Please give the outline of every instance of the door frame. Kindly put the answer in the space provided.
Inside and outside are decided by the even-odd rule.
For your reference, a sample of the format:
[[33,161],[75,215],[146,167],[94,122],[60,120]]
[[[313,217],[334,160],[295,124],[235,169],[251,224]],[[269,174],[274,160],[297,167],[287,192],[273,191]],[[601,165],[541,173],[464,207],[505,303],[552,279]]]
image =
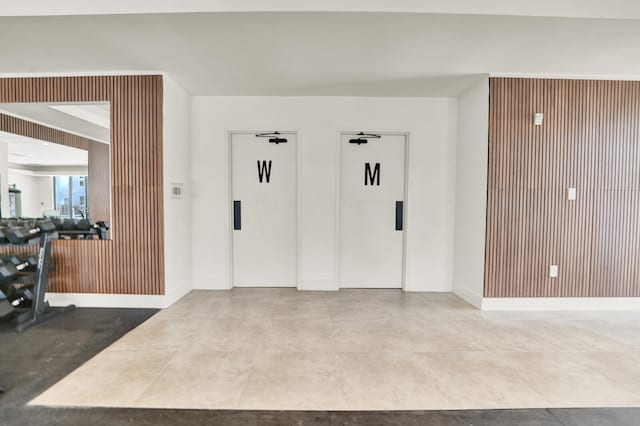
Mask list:
[[229,242],[228,247],[228,271],[227,276],[229,289],[234,289],[234,285],[233,224],[234,215],[233,208],[233,160],[232,139],[234,134],[252,134],[272,132],[276,129],[282,128],[286,130],[278,130],[282,135],[292,134],[296,136],[296,143],[294,147],[294,153],[295,159],[294,172],[295,176],[294,181],[295,188],[294,191],[296,210],[295,214],[296,222],[295,232],[296,250],[296,260],[295,258],[296,269],[295,273],[296,279],[296,288],[300,290],[301,284],[301,247],[302,229],[301,204],[302,200],[301,167],[302,163],[301,132],[298,130],[290,130],[286,126],[267,129],[262,126],[255,127],[226,129],[227,139],[227,177],[228,181],[227,190],[228,212],[229,216],[228,221]]
[[351,129],[341,129],[337,131],[336,154],[336,196],[335,201],[336,205],[335,212],[335,273],[337,290],[341,289],[340,265],[341,227],[341,181],[342,175],[341,171],[342,165],[342,138],[346,135],[354,135],[361,131],[376,134],[383,136],[404,136],[405,140],[404,159],[404,193],[403,228],[401,286],[401,291],[407,291],[406,278],[406,272],[408,263],[406,245],[407,247],[407,241],[409,202],[408,196],[409,184],[409,168],[410,138],[411,132],[408,130],[380,130],[365,128],[355,130]]

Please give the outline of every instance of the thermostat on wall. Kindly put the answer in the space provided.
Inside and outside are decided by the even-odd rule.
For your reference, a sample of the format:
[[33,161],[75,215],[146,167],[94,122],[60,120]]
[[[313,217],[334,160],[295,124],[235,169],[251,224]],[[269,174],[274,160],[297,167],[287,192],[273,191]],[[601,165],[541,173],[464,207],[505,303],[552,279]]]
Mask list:
[[178,199],[184,198],[183,197],[183,184],[181,183],[171,183],[170,186],[170,190],[171,198]]

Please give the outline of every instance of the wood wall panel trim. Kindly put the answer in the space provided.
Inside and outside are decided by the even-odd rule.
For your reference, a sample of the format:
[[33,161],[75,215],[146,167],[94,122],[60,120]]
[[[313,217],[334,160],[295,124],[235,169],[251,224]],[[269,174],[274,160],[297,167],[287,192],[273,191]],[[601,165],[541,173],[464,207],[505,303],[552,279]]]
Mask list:
[[[164,294],[164,245],[162,145],[162,76],[156,75],[125,76],[55,77],[21,78],[0,78],[0,102],[85,102],[108,101],[111,106],[111,159],[112,241],[55,241],[53,247],[54,271],[51,276],[50,291],[57,292],[129,294]],[[4,252],[15,248],[5,247],[0,249]]]
[[0,113],[0,131],[16,134],[34,139],[45,141],[84,150],[88,150],[91,143],[101,143],[91,139],[56,129],[16,117],[4,113]]
[[[490,78],[490,107],[486,253],[484,297],[639,297],[640,290],[640,82],[547,79]],[[533,126],[534,112],[545,113],[544,126]],[[548,278],[550,264],[559,264],[559,278]],[[577,201],[568,201],[566,190],[570,187],[577,187]]]
[[111,208],[110,195],[111,191],[110,176],[110,172],[109,145],[103,143],[93,142],[88,145],[88,175],[89,177],[88,198],[90,210],[90,216],[95,222],[100,220],[111,222]]

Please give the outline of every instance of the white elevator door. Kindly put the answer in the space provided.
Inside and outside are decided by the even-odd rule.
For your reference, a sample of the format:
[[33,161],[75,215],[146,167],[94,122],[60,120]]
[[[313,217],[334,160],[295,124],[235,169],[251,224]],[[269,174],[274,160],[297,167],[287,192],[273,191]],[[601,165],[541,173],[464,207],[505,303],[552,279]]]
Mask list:
[[257,137],[255,133],[233,133],[231,139],[233,211],[232,223],[233,235],[233,285],[237,287],[293,287],[297,286],[296,273],[297,258],[296,167],[296,135],[292,133],[281,134],[278,138],[287,139],[287,143],[274,143],[269,141],[271,137]]
[[359,138],[354,134],[344,134],[341,139],[341,165],[339,278],[341,288],[401,288],[403,276],[403,251],[405,164],[405,149],[406,139],[404,135],[382,135],[380,139],[368,139],[366,143],[351,143],[350,140]]

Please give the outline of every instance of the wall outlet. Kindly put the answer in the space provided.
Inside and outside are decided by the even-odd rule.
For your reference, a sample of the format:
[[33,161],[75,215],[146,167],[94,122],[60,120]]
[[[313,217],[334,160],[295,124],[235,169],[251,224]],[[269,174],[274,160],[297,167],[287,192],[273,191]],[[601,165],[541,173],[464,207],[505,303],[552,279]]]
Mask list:
[[534,125],[539,126],[543,125],[544,115],[543,113],[535,113],[534,116]]
[[558,265],[550,265],[549,274],[550,278],[557,278],[558,276]]
[[577,192],[576,188],[570,188],[572,187],[568,188],[567,196],[570,201],[576,200],[577,196]]

